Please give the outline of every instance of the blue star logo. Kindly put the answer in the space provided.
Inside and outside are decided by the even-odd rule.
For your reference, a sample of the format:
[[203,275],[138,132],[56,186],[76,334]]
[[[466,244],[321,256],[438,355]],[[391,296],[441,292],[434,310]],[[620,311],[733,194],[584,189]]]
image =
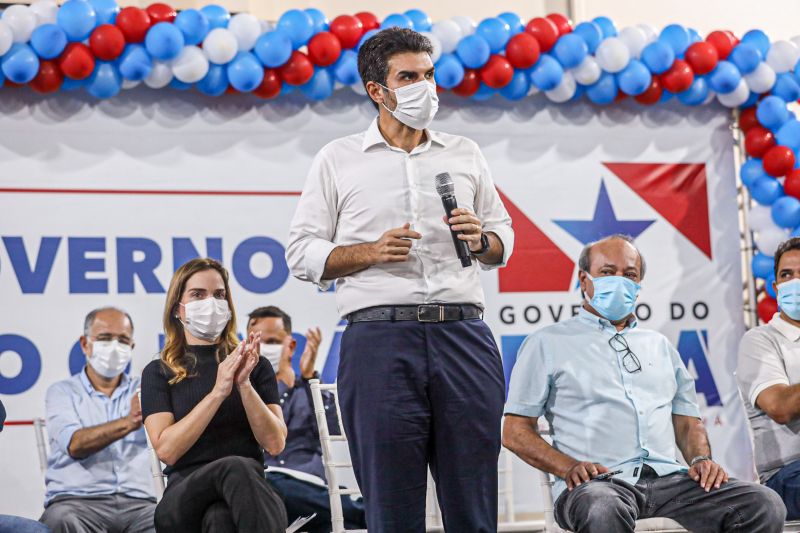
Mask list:
[[618,220],[615,214],[605,185],[602,180],[593,218],[589,220],[554,220],[554,222],[580,242],[585,245],[613,234],[622,234],[629,235],[635,239],[651,225],[656,220]]

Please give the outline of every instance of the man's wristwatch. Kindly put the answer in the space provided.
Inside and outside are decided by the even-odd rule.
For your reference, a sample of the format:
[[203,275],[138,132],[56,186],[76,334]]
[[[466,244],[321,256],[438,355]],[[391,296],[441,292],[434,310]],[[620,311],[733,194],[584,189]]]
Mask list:
[[689,466],[691,467],[700,462],[707,460],[711,460],[711,457],[707,455],[699,455],[701,456],[697,456],[692,459]]
[[490,244],[488,236],[485,232],[481,234],[481,250],[470,252],[475,256],[480,256],[488,252],[490,248]]

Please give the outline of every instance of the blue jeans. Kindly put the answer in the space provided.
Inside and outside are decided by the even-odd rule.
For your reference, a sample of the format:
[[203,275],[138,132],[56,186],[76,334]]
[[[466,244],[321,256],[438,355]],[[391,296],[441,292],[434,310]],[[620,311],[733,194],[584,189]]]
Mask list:
[[46,525],[34,520],[18,517],[6,515],[0,515],[0,533],[49,533],[50,529]]
[[777,492],[785,504],[787,511],[787,520],[794,520],[800,519],[800,459],[787,465],[781,469],[766,482],[766,486]]

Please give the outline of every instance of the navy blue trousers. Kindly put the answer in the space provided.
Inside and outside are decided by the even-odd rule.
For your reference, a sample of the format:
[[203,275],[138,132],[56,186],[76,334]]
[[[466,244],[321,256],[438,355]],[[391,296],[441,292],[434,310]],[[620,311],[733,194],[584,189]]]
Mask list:
[[425,507],[428,464],[436,483],[445,530],[460,533],[495,533],[497,529],[497,464],[500,447],[500,427],[504,398],[504,377],[500,355],[489,327],[481,319],[440,323],[398,322],[362,322],[349,325],[343,334],[338,373],[338,387],[344,424],[356,477],[364,498],[369,533],[423,532],[425,528]]
[[788,464],[771,477],[766,483],[767,486],[777,492],[783,501],[787,509],[787,520],[795,520],[800,519],[800,460]]

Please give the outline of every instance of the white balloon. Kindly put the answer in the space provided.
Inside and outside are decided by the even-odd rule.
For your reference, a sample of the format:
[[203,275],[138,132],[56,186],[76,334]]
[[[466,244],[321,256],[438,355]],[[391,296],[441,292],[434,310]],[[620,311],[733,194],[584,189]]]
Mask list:
[[771,208],[767,206],[763,206],[759,204],[755,204],[750,209],[748,213],[748,224],[751,230],[751,231],[758,232],[768,228],[775,227],[775,223],[772,221],[771,214]]
[[567,101],[574,96],[577,87],[575,79],[570,71],[564,72],[564,74],[560,83],[552,90],[544,91],[547,98],[556,103],[562,103]]
[[261,33],[261,25],[256,17],[248,13],[240,13],[233,16],[230,20],[227,29],[234,34],[238,43],[238,49],[241,51],[248,51],[252,49]]
[[443,20],[433,25],[431,32],[441,43],[443,53],[452,53],[456,48],[460,39],[463,37],[462,32],[458,24],[451,20]]
[[355,93],[364,96],[367,94],[365,89],[362,83],[358,82],[349,86]]
[[433,33],[429,32],[419,32],[423,35],[428,38],[431,44],[433,49],[433,53],[431,55],[431,59],[433,63],[436,63],[442,55],[442,44],[438,37],[436,37]]
[[172,72],[176,79],[185,83],[196,83],[205,77],[209,69],[209,64],[208,60],[201,49],[196,46],[185,46],[177,58],[171,62]]
[[659,32],[653,26],[646,24],[638,24],[636,27],[642,30],[646,37],[646,43],[648,44],[658,39]]
[[621,30],[618,35],[619,39],[626,45],[632,58],[639,58],[643,49],[648,43],[647,36],[643,30],[639,27],[634,26],[632,27],[627,27]]
[[15,43],[22,43],[27,42],[36,26],[37,21],[35,13],[27,6],[19,4],[15,4],[6,8],[2,14],[2,19],[11,29],[13,33]]
[[0,56],[4,55],[11,47],[13,43],[13,32],[11,28],[4,22],[0,19]]
[[238,42],[233,33],[224,28],[216,28],[209,32],[203,42],[203,50],[210,62],[217,64],[224,64],[230,62],[236,55],[238,51]]
[[532,96],[538,94],[540,91],[535,85],[531,83],[530,86],[530,88],[528,92],[528,96]]
[[794,42],[781,40],[773,42],[767,54],[766,63],[777,73],[787,72],[793,70],[796,63],[800,55],[800,51]]
[[716,93],[711,90],[710,89],[706,98],[703,103],[703,105],[707,105],[711,104],[716,97]]
[[622,40],[616,37],[611,37],[602,41],[598,47],[595,56],[598,63],[603,70],[607,72],[614,73],[620,72],[628,65],[631,55],[628,48]]
[[776,80],[776,73],[771,67],[764,62],[760,62],[754,71],[749,74],[743,76],[743,78],[752,92],[761,94],[771,90]]
[[759,251],[771,257],[772,257],[780,244],[788,238],[789,234],[787,231],[778,227],[773,223],[772,227],[766,228],[756,233],[754,240]]
[[29,9],[35,14],[37,21],[37,25],[50,24],[55,24],[58,10],[58,6],[55,1],[49,0],[38,0],[31,4]]
[[743,78],[732,92],[724,94],[718,94],[717,98],[722,105],[731,108],[740,106],[746,102],[750,95],[750,91],[746,82]]
[[600,67],[594,57],[587,55],[581,63],[571,71],[576,81],[584,85],[590,85],[595,83],[600,77],[602,73]]
[[144,81],[147,86],[154,89],[159,89],[168,85],[171,81],[173,76],[171,68],[167,63],[153,59],[152,64],[152,68],[149,74]]
[[260,20],[259,22],[261,29],[261,33],[265,33],[271,31],[275,29],[277,25],[275,21],[267,20]]
[[142,80],[130,80],[123,78],[121,86],[123,90],[127,90],[132,89],[140,85],[141,81]]
[[469,17],[465,16],[455,16],[450,19],[458,25],[462,36],[466,36],[471,35],[475,32],[477,26],[473,19]]

